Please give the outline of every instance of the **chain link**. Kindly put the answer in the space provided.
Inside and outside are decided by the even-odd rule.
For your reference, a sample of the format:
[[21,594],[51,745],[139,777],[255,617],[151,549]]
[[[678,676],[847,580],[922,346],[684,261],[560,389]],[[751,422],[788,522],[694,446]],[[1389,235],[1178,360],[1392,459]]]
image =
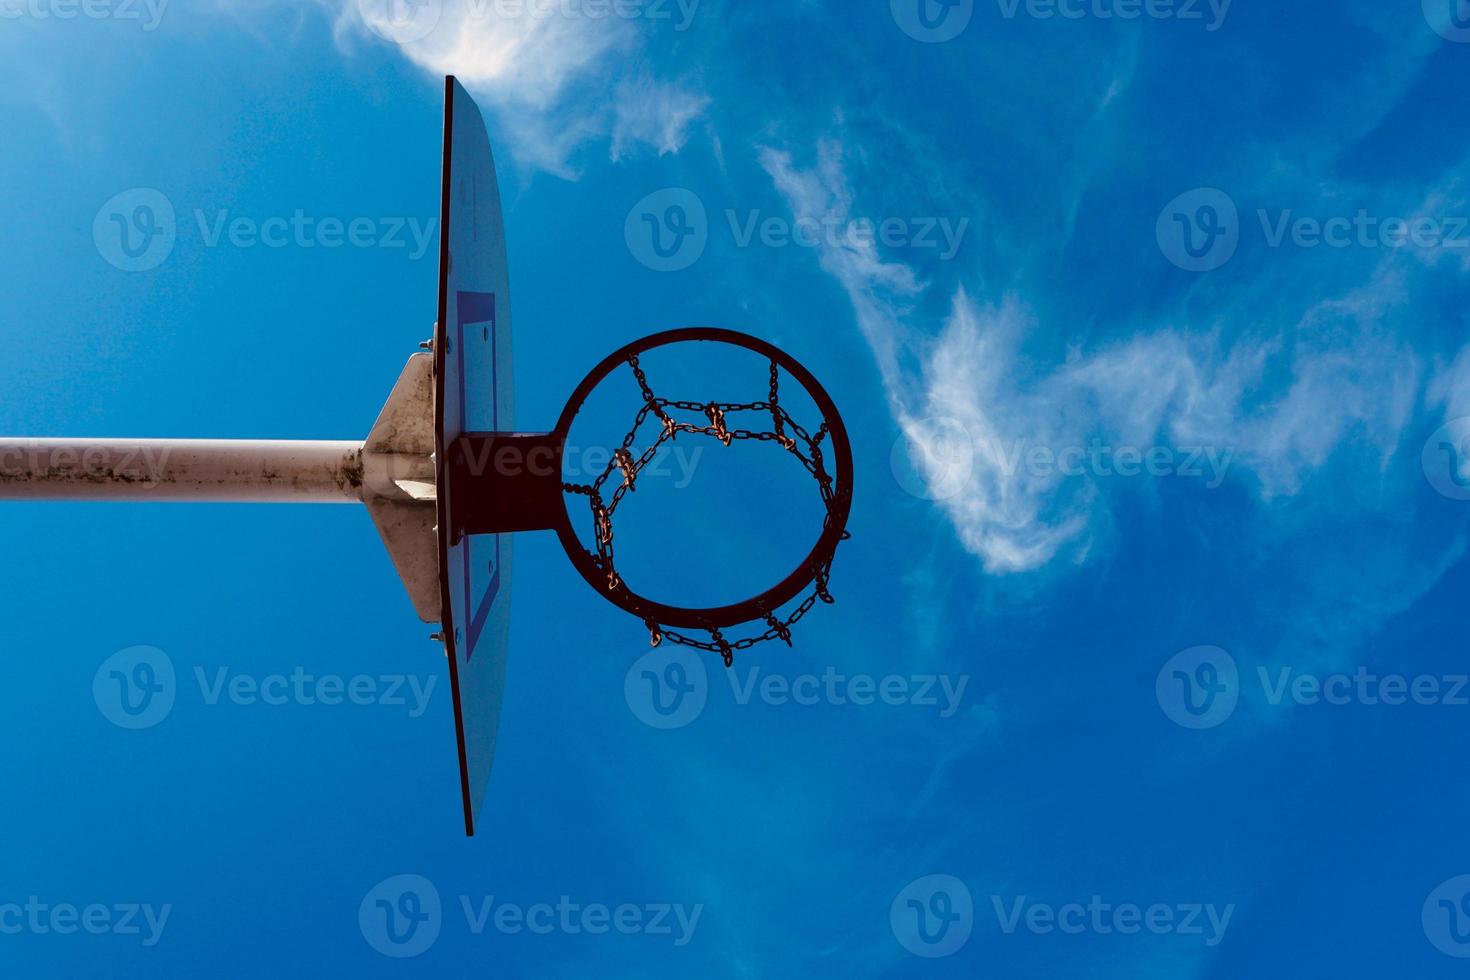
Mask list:
[[[644,404],[606,469],[590,484],[563,483],[563,491],[589,497],[596,551],[588,553],[596,566],[606,574],[606,588],[613,592],[625,587],[615,568],[612,519],[625,494],[634,490],[639,472],[653,460],[662,446],[682,433],[713,437],[728,447],[734,440],[774,442],[797,458],[818,483],[826,512],[824,531],[833,525],[835,498],[832,478],[826,471],[820,444],[830,431],[825,419],[813,437],[779,404],[779,370],[775,359],[770,360],[768,401],[733,403],[679,401],[656,397],[636,354],[627,360],[643,395]],[[791,646],[791,630],[818,602],[835,602],[827,588],[832,555],[814,570],[814,587],[783,621],[768,609],[760,615],[769,628],[760,634],[730,642],[719,628],[711,628],[711,641],[703,641],[661,626],[651,618],[645,620],[653,647],[667,641],[721,655],[727,668],[733,665],[734,652],[747,650],[760,643],[779,639]],[[770,413],[772,430],[730,429],[727,416],[741,413]],[[658,419],[663,428],[656,440],[635,458],[632,451],[639,431],[650,415]],[[699,413],[709,421],[707,425],[677,421],[669,411]],[[621,483],[613,490],[610,501],[604,499],[603,488],[614,472],[621,472]]]

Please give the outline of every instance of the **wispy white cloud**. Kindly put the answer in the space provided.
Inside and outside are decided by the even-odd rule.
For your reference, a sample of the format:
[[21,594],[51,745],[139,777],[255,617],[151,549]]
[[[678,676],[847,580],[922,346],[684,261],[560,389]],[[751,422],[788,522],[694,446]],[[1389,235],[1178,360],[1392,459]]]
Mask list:
[[1064,492],[1057,477],[1040,474],[1030,478],[1013,466],[1007,449],[1023,437],[1045,444],[1059,435],[1053,428],[1062,421],[1052,412],[1041,412],[1041,399],[1019,395],[1008,375],[1015,366],[1017,344],[1028,325],[1024,313],[1014,304],[982,310],[963,291],[955,297],[951,317],[923,365],[917,390],[901,390],[890,384],[900,427],[916,453],[924,476],[936,487],[959,480],[941,499],[963,544],[993,571],[1023,571],[1047,563],[1064,545],[1085,536],[1093,491],[1084,486]]
[[618,160],[640,143],[651,147],[660,155],[678,152],[687,140],[689,126],[704,113],[711,101],[708,96],[645,76],[627,80],[618,86],[614,111],[615,118],[612,135],[611,159]]
[[[854,306],[857,322],[875,352],[892,391],[899,374],[899,350],[904,330],[903,322],[924,286],[914,270],[904,264],[883,260],[873,240],[859,239],[826,243],[818,253],[822,267],[842,284]],[[841,143],[825,140],[817,146],[817,165],[806,172],[795,167],[789,152],[765,147],[760,154],[760,162],[788,203],[795,217],[840,224],[853,218],[853,197],[843,165]]]
[[[411,4],[404,0],[346,0],[340,8],[339,28],[359,27],[396,44],[411,61],[433,72],[457,74],[466,86],[506,104],[517,104],[540,110],[551,108],[571,82],[600,63],[614,49],[631,47],[636,41],[631,24],[620,19],[558,16],[553,13],[534,15],[526,4],[514,16],[506,16],[492,3],[473,0]],[[423,11],[421,24],[416,23],[419,9]]]
[[398,48],[411,62],[435,74],[453,74],[494,113],[511,133],[511,151],[523,162],[571,178],[578,174],[573,155],[588,140],[611,138],[611,159],[627,155],[635,146],[647,145],[660,154],[678,152],[684,145],[690,125],[704,113],[710,98],[682,81],[656,79],[638,66],[644,45],[643,29],[627,17],[572,15],[554,5],[498,4],[485,0],[433,0],[412,5],[406,0],[338,0],[337,37],[344,47],[375,37]]
[[[1206,487],[1237,479],[1265,500],[1297,494],[1340,453],[1383,470],[1397,451],[1424,384],[1422,359],[1384,323],[1407,299],[1388,261],[1372,280],[1341,297],[1320,301],[1287,330],[1269,334],[1240,330],[1234,343],[1223,342],[1219,330],[1153,329],[1104,347],[1072,349],[1061,363],[1033,362],[1022,353],[1038,326],[1022,300],[1012,294],[992,304],[979,303],[962,287],[952,295],[949,315],[935,334],[915,311],[926,287],[915,268],[883,258],[874,242],[825,246],[821,265],[843,285],[882,370],[892,411],[930,485],[949,489],[936,494],[963,544],[993,572],[1029,572],[1060,559],[1083,561],[1110,513],[1108,469],[1058,463],[1070,451],[1075,461],[1094,446],[1167,452],[1170,467],[1183,467],[1191,455]],[[796,217],[845,221],[853,217],[853,196],[839,142],[820,143],[814,167],[801,170],[786,151],[765,150],[761,161]],[[1043,452],[1044,466],[1029,462],[1031,450]]]

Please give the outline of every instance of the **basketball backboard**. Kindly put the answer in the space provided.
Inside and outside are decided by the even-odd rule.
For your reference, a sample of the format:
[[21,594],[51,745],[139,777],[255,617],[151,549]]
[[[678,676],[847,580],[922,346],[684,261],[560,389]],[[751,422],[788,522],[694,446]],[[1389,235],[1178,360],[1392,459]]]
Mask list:
[[510,534],[464,535],[446,471],[450,445],[465,432],[512,432],[515,427],[508,269],[500,199],[494,162],[481,110],[453,76],[446,78],[438,315],[434,341],[437,502],[442,625],[452,687],[466,830],[471,836],[486,796],[500,715],[507,654],[512,543]]

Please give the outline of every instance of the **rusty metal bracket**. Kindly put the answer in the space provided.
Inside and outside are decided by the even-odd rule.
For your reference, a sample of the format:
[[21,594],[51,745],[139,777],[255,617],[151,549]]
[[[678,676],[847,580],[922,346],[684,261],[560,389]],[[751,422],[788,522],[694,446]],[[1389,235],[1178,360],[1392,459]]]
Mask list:
[[563,439],[555,433],[467,433],[454,442],[449,451],[449,491],[463,520],[454,530],[456,540],[465,535],[504,533],[556,529],[566,521],[562,490]]

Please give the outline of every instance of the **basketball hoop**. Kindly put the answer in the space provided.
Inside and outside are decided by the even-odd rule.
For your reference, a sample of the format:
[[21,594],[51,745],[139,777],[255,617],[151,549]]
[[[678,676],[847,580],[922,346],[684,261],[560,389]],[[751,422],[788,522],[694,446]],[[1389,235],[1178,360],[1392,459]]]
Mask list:
[[[434,336],[405,365],[365,440],[85,439],[0,437],[0,499],[364,504],[421,621],[440,624],[430,638],[443,644],[450,680],[465,830],[472,835],[484,805],[497,742],[509,644],[513,533],[553,529],[578,573],[603,596],[644,623],[655,647],[665,640],[720,654],[729,667],[736,652],[776,638],[791,644],[792,628],[817,602],[832,603],[828,579],[837,544],[844,539],[852,501],[853,465],[847,433],[831,397],[802,365],[773,345],[734,331],[709,328],[674,330],[639,340],[606,357],[576,388],[553,431],[536,435],[517,432],[509,271],[498,181],[483,115],[461,83],[445,77],[438,290]],[[627,585],[615,561],[613,524],[619,505],[664,444],[681,436],[710,438],[727,448],[738,442],[767,443],[798,461],[816,482],[824,510],[821,533],[810,553],[770,589],[737,603],[702,608],[668,605],[643,596]],[[766,400],[738,403],[661,398],[638,358],[652,349],[688,342],[716,342],[756,353],[770,364]],[[595,388],[613,372],[625,368],[637,379],[642,401],[620,446],[591,484],[567,482],[563,462],[569,430]],[[800,384],[822,418],[813,430],[802,425],[781,401],[782,371]],[[568,499],[586,503],[593,544],[587,548],[573,529]],[[640,429],[657,424],[654,444],[634,456]],[[724,631],[746,623],[762,624],[755,634],[733,640]],[[677,631],[705,631],[709,641]]]
[[[575,390],[550,435],[465,434],[451,451],[448,479],[450,501],[468,501],[454,526],[458,535],[553,528],[576,570],[599,594],[644,622],[654,647],[664,640],[720,654],[728,667],[735,652],[775,638],[791,643],[791,628],[818,602],[834,602],[827,584],[836,547],[845,538],[852,497],[853,465],[846,429],[830,396],[801,364],[776,346],[742,333],[716,328],[691,328],[658,333],[621,348],[598,364]],[[825,511],[822,533],[809,554],[776,585],[743,601],[715,607],[687,607],[658,602],[632,590],[615,564],[613,520],[620,501],[635,488],[640,471],[654,459],[660,447],[682,434],[712,438],[727,447],[740,440],[767,443],[797,459],[815,480]],[[657,396],[638,356],[656,348],[690,342],[717,342],[753,351],[769,361],[769,384],[766,400],[741,403],[679,401]],[[563,451],[572,425],[592,391],[616,370],[627,368],[637,380],[643,399],[632,426],[603,472],[588,485],[561,481]],[[814,432],[808,430],[779,403],[782,370],[800,384],[823,417]],[[469,464],[469,460],[487,460],[509,448],[514,459],[549,453],[550,466],[495,473]],[[588,549],[574,532],[566,496],[587,500],[594,548]],[[653,421],[661,428],[655,441],[635,457],[634,446],[641,428]],[[732,641],[723,631],[747,623],[764,623],[764,632]],[[810,587],[810,593],[782,619],[777,613]],[[676,630],[699,629],[710,634],[707,642]]]

